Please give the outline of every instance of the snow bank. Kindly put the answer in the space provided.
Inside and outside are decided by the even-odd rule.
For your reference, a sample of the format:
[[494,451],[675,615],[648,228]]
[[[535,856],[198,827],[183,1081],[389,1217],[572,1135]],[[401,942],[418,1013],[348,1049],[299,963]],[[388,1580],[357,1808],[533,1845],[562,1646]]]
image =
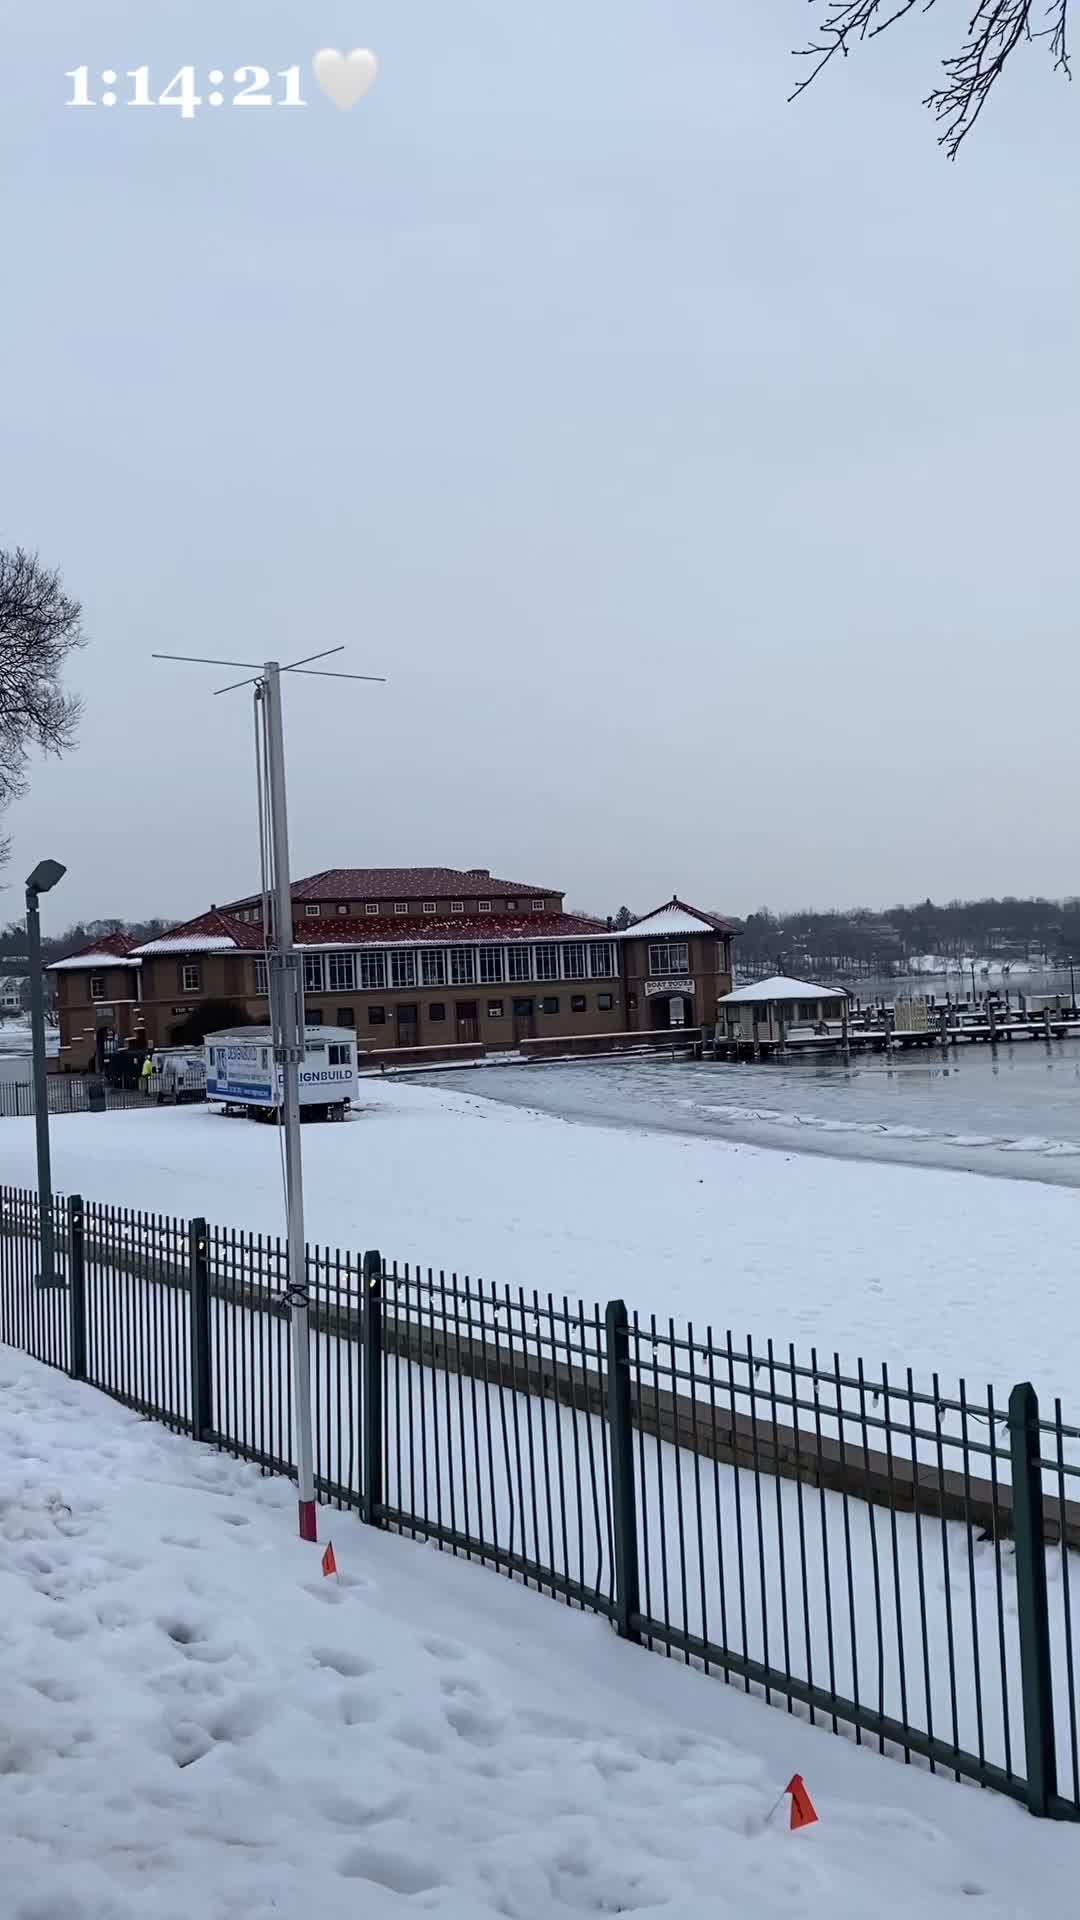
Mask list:
[[[323,1510],[323,1537],[332,1532],[341,1577],[323,1580],[315,1551],[295,1540],[293,1489],[155,1427],[19,1355],[0,1349],[0,1842],[9,1920],[260,1920],[272,1916],[388,1920],[408,1907],[458,1920],[547,1920],[560,1914],[658,1912],[699,1920],[751,1912],[761,1920],[909,1920],[910,1914],[1007,1920],[1070,1910],[1080,1852],[1076,1830],[1033,1821],[1012,1804],[879,1756],[616,1639],[608,1627],[470,1565]],[[792,1834],[778,1799],[793,1771],[804,1774],[821,1822]]]

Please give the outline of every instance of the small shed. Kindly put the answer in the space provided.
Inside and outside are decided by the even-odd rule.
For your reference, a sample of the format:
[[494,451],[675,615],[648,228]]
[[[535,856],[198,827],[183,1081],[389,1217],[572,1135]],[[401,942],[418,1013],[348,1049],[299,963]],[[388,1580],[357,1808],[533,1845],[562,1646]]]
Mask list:
[[717,1042],[736,1048],[781,1047],[796,1029],[820,1035],[828,1031],[829,1023],[840,1023],[850,996],[846,989],[827,987],[780,974],[736,989],[717,1001]]

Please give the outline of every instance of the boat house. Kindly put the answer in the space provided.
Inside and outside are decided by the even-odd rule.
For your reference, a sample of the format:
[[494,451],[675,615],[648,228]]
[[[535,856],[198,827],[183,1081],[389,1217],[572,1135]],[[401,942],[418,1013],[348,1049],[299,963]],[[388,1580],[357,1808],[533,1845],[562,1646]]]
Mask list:
[[850,998],[846,989],[831,988],[776,974],[764,980],[743,986],[721,997],[717,1003],[716,1046],[740,1052],[782,1048],[789,1039],[801,1033],[823,1035],[832,1028],[839,1039],[843,1017]]

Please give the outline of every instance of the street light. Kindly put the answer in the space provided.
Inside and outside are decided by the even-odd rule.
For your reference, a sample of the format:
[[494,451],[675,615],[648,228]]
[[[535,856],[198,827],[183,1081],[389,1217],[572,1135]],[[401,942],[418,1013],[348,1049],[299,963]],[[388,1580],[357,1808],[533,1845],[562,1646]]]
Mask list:
[[38,863],[26,882],[26,911],[28,952],[31,982],[31,1010],[33,1075],[41,1265],[39,1279],[41,1286],[55,1285],[55,1273],[44,1008],[44,994],[41,957],[39,895],[53,889],[66,873],[66,868],[58,862],[46,859]]

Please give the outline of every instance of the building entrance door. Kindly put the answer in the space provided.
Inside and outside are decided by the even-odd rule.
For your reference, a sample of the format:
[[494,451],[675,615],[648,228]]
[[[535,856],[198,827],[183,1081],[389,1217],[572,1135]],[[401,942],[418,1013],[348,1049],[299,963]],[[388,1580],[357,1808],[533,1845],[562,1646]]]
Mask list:
[[414,1047],[418,1045],[418,1007],[414,1004],[398,1005],[397,1012],[397,1043],[399,1047]]
[[476,1043],[480,1038],[479,1030],[478,1002],[460,1002],[455,1005],[457,1040],[462,1043]]
[[522,998],[513,1000],[513,1024],[515,1045],[520,1045],[521,1041],[535,1036],[535,1001],[531,998]]
[[683,995],[674,994],[653,997],[650,1004],[650,1025],[653,1030],[665,1030],[684,1027],[689,1024],[693,1024],[693,1004]]

